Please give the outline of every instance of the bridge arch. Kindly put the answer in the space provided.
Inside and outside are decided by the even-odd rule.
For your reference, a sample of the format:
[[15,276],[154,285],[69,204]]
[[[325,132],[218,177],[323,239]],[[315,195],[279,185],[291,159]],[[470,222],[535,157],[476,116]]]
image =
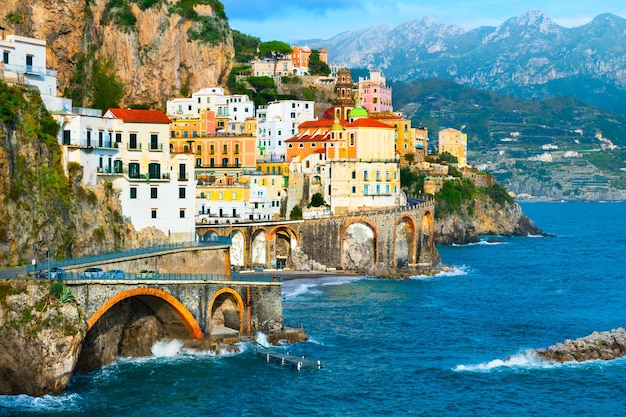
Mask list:
[[[239,334],[243,334],[244,310],[245,306],[242,298],[238,292],[231,288],[222,288],[213,295],[209,304],[209,315],[210,319],[209,324],[209,333],[212,334],[213,328],[216,324],[222,324],[226,327],[229,327],[226,322],[229,318],[225,317],[225,311],[230,306],[226,304],[226,309],[222,309],[225,303],[232,302],[236,305],[236,310],[238,313],[239,329],[238,327]],[[220,315],[219,319],[223,323],[216,323],[216,312]],[[223,310],[218,312],[218,308]],[[249,326],[247,331],[250,331]]]
[[414,218],[408,214],[404,213],[396,221],[394,233],[394,260],[397,267],[407,266],[407,264],[412,264],[416,263],[416,249],[417,231],[416,222]]
[[268,239],[270,247],[269,260],[270,265],[280,268],[284,268],[286,266],[286,262],[291,252],[291,250],[296,248],[300,239],[296,229],[289,225],[283,225],[272,228],[268,235]]
[[119,302],[127,298],[145,296],[151,296],[162,300],[167,303],[182,321],[189,333],[190,337],[198,339],[203,337],[202,331],[197,321],[185,306],[177,299],[171,295],[161,290],[154,288],[136,288],[120,292],[101,305],[87,321],[87,331],[89,331],[103,315]]
[[426,252],[432,254],[434,250],[434,216],[430,210],[426,210],[422,216],[421,225],[421,233],[422,235],[420,244],[422,247],[421,253],[423,254]]
[[255,229],[251,236],[250,248],[251,246],[250,259],[252,267],[265,267],[268,263],[268,247],[267,249],[268,241],[268,232],[266,228],[262,227]]
[[245,232],[238,228],[234,229],[230,232],[231,244],[230,250],[231,256],[231,265],[237,267],[243,267],[246,263],[246,245]]
[[[376,263],[379,261],[379,252],[378,248],[379,232],[375,224],[371,221],[365,218],[356,217],[345,222],[341,230],[339,236],[339,240],[341,251],[341,267],[347,269],[363,269],[371,266],[371,262]],[[366,226],[368,230],[372,232],[371,240],[371,244],[367,242],[357,242],[366,245],[356,250],[351,250],[348,246],[347,237],[350,233],[349,229],[360,224]],[[359,259],[353,258],[355,256],[359,256]]]

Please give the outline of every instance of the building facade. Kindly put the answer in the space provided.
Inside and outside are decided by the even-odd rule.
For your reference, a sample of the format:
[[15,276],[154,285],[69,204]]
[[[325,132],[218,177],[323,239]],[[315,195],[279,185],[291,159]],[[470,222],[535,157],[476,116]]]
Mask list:
[[196,184],[193,173],[193,155],[185,153],[171,155],[169,143],[169,120],[162,112],[151,110],[109,109],[103,116],[116,122],[118,129],[115,133],[120,133],[115,138],[120,154],[120,162],[113,171],[122,171],[112,178],[113,186],[119,190],[123,215],[129,218],[134,227],[138,230],[148,227],[159,229],[169,237],[171,242],[193,241],[195,237]]
[[259,159],[263,161],[271,161],[276,162],[285,160],[285,141],[296,134],[301,123],[315,119],[314,112],[315,101],[287,100],[280,100],[282,101],[271,102],[266,105],[259,108],[257,112],[257,146]]
[[360,78],[358,82],[358,96],[361,106],[365,108],[368,112],[389,112],[393,111],[392,100],[392,88],[386,85],[386,78],[381,71],[370,71],[370,78]]
[[438,153],[448,152],[457,158],[458,162],[458,167],[462,168],[466,167],[467,163],[466,155],[467,153],[467,135],[460,130],[457,130],[452,128],[448,128],[439,131],[438,138]]

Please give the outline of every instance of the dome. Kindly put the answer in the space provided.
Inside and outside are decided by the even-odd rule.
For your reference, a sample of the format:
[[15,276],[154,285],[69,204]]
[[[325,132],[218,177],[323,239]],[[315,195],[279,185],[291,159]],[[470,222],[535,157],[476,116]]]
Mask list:
[[340,131],[344,130],[342,125],[340,123],[338,119],[336,119],[335,118],[334,123],[331,127],[331,131]]
[[368,113],[366,109],[364,108],[359,106],[354,108],[349,111],[348,116],[350,118],[368,117]]

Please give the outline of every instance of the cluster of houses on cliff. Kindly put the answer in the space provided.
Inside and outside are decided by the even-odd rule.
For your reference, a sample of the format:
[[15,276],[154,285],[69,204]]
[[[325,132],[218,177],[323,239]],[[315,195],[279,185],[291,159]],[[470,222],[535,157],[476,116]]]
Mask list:
[[[400,188],[400,166],[420,163],[437,178],[430,185],[431,193],[447,174],[447,167],[423,163],[428,149],[428,132],[426,128],[412,126],[410,121],[391,107],[391,89],[380,71],[372,71],[369,78],[355,82],[347,69],[340,69],[333,78],[336,95],[331,108],[321,117],[316,117],[315,101],[281,100],[257,108],[247,95],[229,95],[220,87],[209,87],[193,93],[190,97],[167,101],[166,111],[111,108],[106,111],[73,107],[70,100],[56,96],[56,73],[46,68],[46,41],[12,35],[0,40],[0,79],[38,87],[46,105],[60,125],[58,136],[65,168],[81,166],[83,185],[93,185],[108,180],[119,193],[123,212],[137,230],[149,227],[160,229],[173,242],[195,240],[195,224],[215,224],[286,219],[296,205],[306,218],[393,207],[406,204],[406,197]],[[465,166],[466,136],[459,130],[447,129],[439,134],[439,147],[457,156],[461,167]],[[298,52],[301,69],[307,50]],[[309,205],[316,194],[324,204]]]

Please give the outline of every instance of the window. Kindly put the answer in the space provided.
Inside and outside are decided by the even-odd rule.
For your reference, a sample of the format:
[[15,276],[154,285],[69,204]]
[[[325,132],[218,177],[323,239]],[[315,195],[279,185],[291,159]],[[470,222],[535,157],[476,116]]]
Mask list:
[[227,144],[223,144],[223,149],[222,153],[226,153],[228,152],[228,148]]
[[355,140],[354,133],[350,133],[350,146],[354,146],[355,144]]
[[291,115],[291,119],[295,119],[296,118],[296,114],[295,112],[291,112],[290,117]]
[[214,144],[212,144],[210,145],[209,154],[212,155],[213,155],[215,151],[214,148]]
[[364,171],[364,180],[367,181],[369,176],[368,173],[368,171]]
[[376,179],[378,182],[381,178],[380,171],[377,170],[376,173]]
[[179,165],[179,169],[178,178],[180,181],[187,181],[186,168],[186,164],[184,163],[180,163]]
[[151,209],[151,218],[156,219],[157,217],[157,209]]
[[158,197],[158,188],[156,187],[151,187],[151,199],[157,199]]
[[114,173],[119,174],[123,172],[122,165],[122,161],[120,160],[115,160],[113,163],[113,165]]
[[185,199],[186,197],[186,189],[184,187],[180,187],[179,190],[179,199]]
[[156,134],[151,134],[150,143],[150,148],[151,150],[155,150],[159,149],[158,139],[158,135]]
[[130,133],[129,144],[129,149],[136,149],[138,148],[137,143],[137,134],[135,133]]
[[131,162],[130,164],[129,162],[129,177],[132,178],[139,178],[140,176],[140,174],[139,163],[135,162]]
[[71,131],[67,130],[64,130],[63,133],[63,145],[70,145]]
[[158,163],[150,163],[149,166],[149,178],[152,179],[160,179],[161,175],[160,174],[160,164]]
[[352,193],[355,194],[356,192],[356,186],[352,186]]
[[218,196],[218,200],[223,200],[223,192],[219,192]]
[[92,131],[89,129],[87,129],[86,134],[86,142],[87,140],[86,146],[91,146],[91,135]]
[[201,167],[202,165],[202,159],[200,158],[196,158],[196,167]]
[[390,171],[386,171],[386,180],[389,181],[390,179]]
[[356,171],[352,171],[352,179],[356,179]]
[[232,201],[236,201],[237,199],[237,194],[236,192],[232,192],[231,199]]
[[179,213],[179,217],[181,218],[185,218],[185,209],[180,209]]
[[135,187],[130,187],[130,199],[136,199],[137,197],[137,188]]
[[98,145],[99,147],[103,147],[103,143],[104,133],[102,130],[99,130],[98,133]]
[[239,144],[235,144],[234,152],[235,154],[239,154]]
[[9,51],[3,51],[3,57],[2,62],[6,63],[4,64],[9,64]]
[[364,195],[368,195],[369,191],[369,186],[370,185],[366,184],[364,186]]
[[222,167],[227,167],[228,165],[228,158],[222,158]]

